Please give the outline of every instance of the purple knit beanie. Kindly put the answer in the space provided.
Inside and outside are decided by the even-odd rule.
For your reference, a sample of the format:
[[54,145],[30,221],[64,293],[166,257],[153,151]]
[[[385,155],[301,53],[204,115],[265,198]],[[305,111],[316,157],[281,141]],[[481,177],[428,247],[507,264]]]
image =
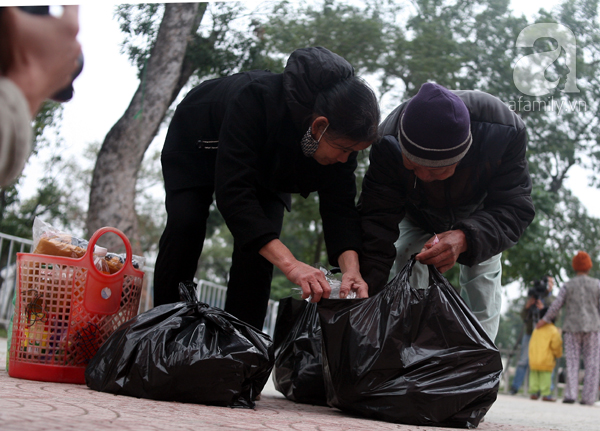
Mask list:
[[470,148],[472,141],[469,112],[463,101],[456,95],[442,86],[434,83],[424,83],[419,91],[408,103],[401,117],[399,124],[400,143],[403,155],[412,162],[421,166],[434,168],[452,165],[461,160]]

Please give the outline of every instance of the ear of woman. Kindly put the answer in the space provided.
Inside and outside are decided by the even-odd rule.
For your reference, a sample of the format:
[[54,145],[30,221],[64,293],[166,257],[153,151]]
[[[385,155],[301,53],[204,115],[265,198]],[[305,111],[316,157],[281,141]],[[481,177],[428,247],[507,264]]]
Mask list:
[[314,139],[318,141],[320,140],[320,139],[324,134],[329,125],[329,122],[327,118],[323,116],[319,116],[313,120],[311,127]]

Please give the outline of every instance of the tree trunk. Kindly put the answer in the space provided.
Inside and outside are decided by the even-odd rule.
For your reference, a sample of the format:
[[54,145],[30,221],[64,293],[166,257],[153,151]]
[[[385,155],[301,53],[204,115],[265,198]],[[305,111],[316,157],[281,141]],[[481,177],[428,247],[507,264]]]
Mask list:
[[[185,63],[186,51],[202,19],[207,4],[190,3],[180,4],[170,3],[165,5],[165,10],[154,45],[144,71],[142,80],[127,110],[107,134],[97,158],[92,180],[86,227],[89,235],[103,226],[111,226],[122,230],[132,243],[134,253],[141,254],[139,243],[135,207],[137,175],[145,153],[156,134],[168,109],[193,72]],[[117,249],[121,244],[120,239],[105,237],[101,243],[111,249]]]

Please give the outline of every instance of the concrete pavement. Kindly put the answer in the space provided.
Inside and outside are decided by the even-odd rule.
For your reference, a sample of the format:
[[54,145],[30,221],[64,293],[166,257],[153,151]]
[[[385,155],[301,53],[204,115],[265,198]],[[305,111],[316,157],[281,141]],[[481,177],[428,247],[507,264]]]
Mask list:
[[[377,431],[381,430],[422,431],[444,430],[449,428],[424,427],[388,423],[351,416],[333,408],[297,404],[287,400],[275,389],[270,379],[254,410],[237,409],[171,402],[164,402],[114,395],[93,391],[83,385],[41,382],[10,378],[5,370],[0,370],[0,431],[33,431],[66,430],[90,431],[103,430],[195,430],[219,431],[224,430],[253,430],[336,431],[352,430]],[[501,395],[477,429],[484,431],[498,430],[533,431],[592,431],[600,428],[600,405],[592,406],[570,405],[530,400],[520,396]],[[6,349],[6,340],[0,340],[0,367],[4,368]]]

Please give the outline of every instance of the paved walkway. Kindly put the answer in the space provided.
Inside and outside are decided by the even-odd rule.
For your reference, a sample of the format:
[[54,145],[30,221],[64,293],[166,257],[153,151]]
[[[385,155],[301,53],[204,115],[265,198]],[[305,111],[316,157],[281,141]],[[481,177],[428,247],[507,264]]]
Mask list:
[[[96,392],[82,385],[39,382],[12,378],[4,370],[6,347],[5,339],[0,342],[0,431],[30,431],[71,430],[85,431],[120,430],[142,431],[149,430],[191,430],[224,431],[228,430],[327,431],[377,431],[381,430],[420,431],[444,430],[449,428],[423,427],[394,424],[350,416],[334,408],[297,404],[287,400],[275,390],[270,379],[255,410],[236,409],[170,402],[162,402]],[[519,396],[501,395],[477,429],[484,431],[498,430],[533,431],[590,431],[599,429],[600,419],[600,404],[593,407],[534,401]]]

